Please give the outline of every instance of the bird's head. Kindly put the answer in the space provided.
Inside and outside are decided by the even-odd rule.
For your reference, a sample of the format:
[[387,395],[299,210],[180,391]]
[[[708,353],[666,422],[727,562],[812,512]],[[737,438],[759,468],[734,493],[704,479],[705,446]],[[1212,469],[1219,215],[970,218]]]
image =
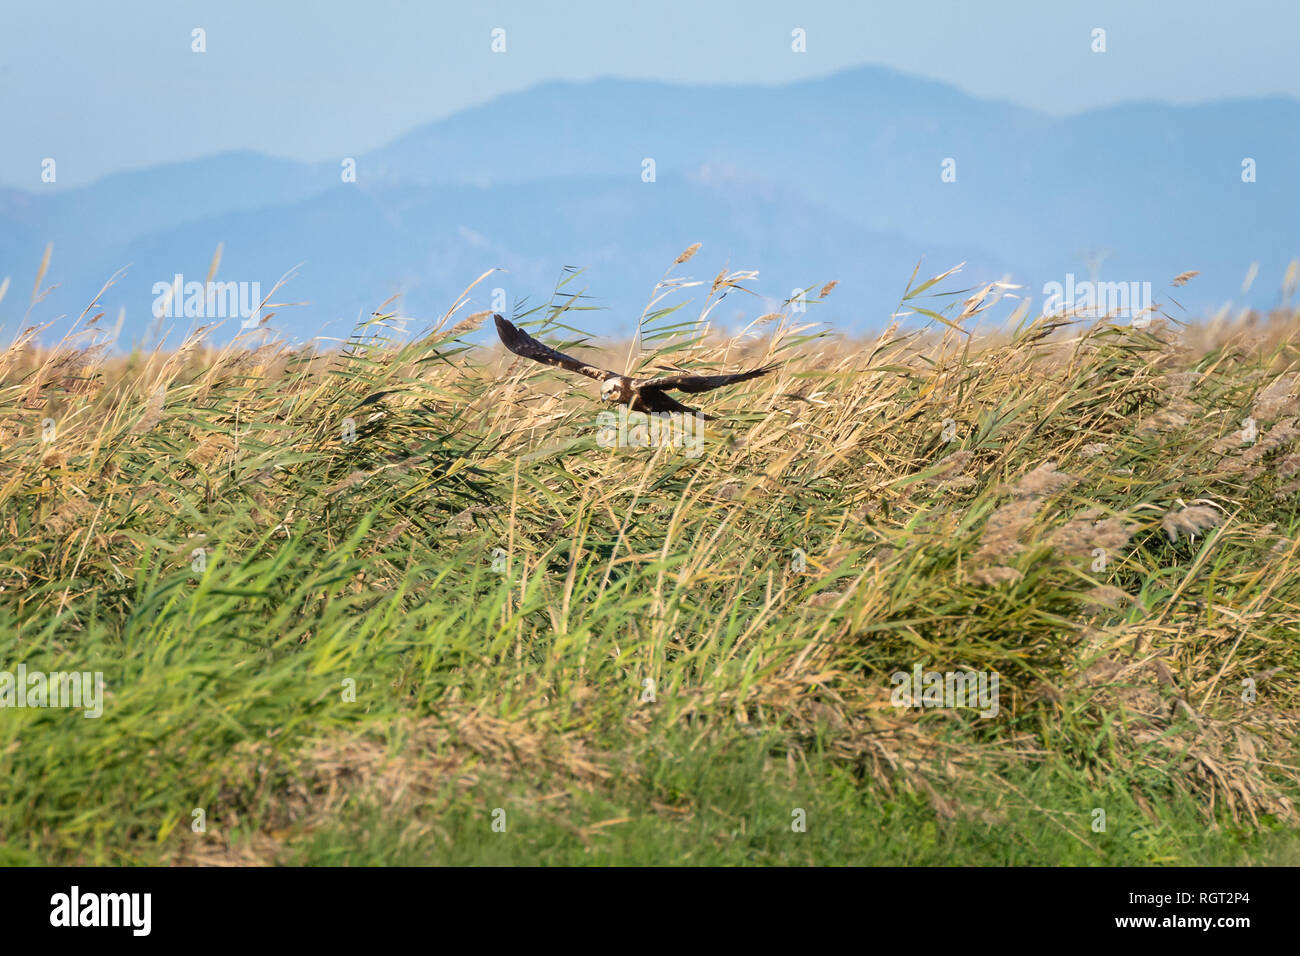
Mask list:
[[601,389],[601,400],[605,402],[614,402],[625,400],[625,391],[627,384],[627,379],[620,377],[611,377],[602,382]]

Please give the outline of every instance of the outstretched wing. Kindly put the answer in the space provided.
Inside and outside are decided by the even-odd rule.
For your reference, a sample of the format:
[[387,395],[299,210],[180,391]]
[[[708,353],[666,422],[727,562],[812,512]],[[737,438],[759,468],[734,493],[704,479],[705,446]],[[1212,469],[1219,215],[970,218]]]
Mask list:
[[507,349],[513,353],[540,363],[562,368],[579,373],[600,381],[619,376],[615,373],[587,364],[547,346],[520,330],[502,316],[497,313],[494,318],[499,337]]
[[637,397],[637,410],[653,413],[681,413],[689,415],[698,415],[707,420],[716,420],[715,416],[709,415],[689,406],[682,404],[661,390],[646,390],[639,393]]
[[638,384],[640,391],[651,390],[657,391],[677,390],[689,393],[697,393],[706,392],[727,385],[759,377],[773,371],[777,366],[772,365],[745,372],[716,375],[701,375],[683,374],[655,379]]

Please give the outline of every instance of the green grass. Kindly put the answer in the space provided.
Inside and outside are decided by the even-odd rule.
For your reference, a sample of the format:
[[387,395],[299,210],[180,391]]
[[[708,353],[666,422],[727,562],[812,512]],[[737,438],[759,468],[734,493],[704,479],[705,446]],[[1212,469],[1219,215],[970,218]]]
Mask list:
[[[1207,828],[1194,801],[1184,800],[1162,807],[1157,820],[1149,820],[1123,789],[1090,787],[1084,777],[1062,765],[1025,774],[1011,781],[1022,798],[980,806],[978,792],[966,795],[966,811],[958,819],[940,818],[926,798],[906,792],[890,797],[866,786],[852,771],[822,757],[812,757],[793,779],[770,766],[769,748],[743,742],[727,752],[687,753],[650,768],[647,778],[593,793],[559,788],[563,796],[538,802],[534,791],[503,784],[479,787],[432,820],[396,820],[375,806],[350,808],[326,829],[312,833],[290,860],[309,865],[678,865],[869,865],[914,866],[1064,865],[1074,866],[1295,864],[1300,861],[1300,837],[1292,829]],[[1092,831],[1092,809],[1108,808],[1105,833]],[[493,810],[505,810],[505,831],[493,830]],[[693,808],[680,814],[662,809],[685,801]],[[804,829],[796,832],[795,810],[803,810]]]

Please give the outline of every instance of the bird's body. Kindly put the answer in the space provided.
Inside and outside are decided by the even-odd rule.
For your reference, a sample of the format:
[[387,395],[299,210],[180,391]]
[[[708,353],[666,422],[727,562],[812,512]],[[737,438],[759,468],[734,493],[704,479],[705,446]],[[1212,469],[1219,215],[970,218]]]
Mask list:
[[499,314],[494,317],[500,339],[507,349],[513,353],[540,363],[567,369],[601,381],[601,400],[627,406],[629,410],[650,413],[678,412],[688,414],[699,414],[710,421],[714,418],[675,400],[666,393],[671,389],[694,394],[709,391],[719,387],[765,375],[776,366],[768,366],[746,372],[715,375],[696,375],[685,373],[654,378],[633,378],[593,366],[554,350],[523,332]]

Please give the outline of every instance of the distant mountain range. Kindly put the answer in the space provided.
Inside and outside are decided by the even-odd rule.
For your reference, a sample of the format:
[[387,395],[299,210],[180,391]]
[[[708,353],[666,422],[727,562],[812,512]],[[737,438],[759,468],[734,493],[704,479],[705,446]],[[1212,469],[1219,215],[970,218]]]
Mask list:
[[[546,301],[565,266],[586,267],[576,286],[608,309],[583,316],[594,333],[626,334],[672,259],[696,240],[705,247],[682,271],[710,281],[722,268],[759,270],[751,287],[767,299],[735,296],[716,317],[728,321],[765,312],[796,289],[838,278],[841,286],[812,316],[852,331],[886,323],[918,259],[929,276],[966,259],[960,286],[1009,276],[1041,303],[1043,284],[1089,277],[1089,256],[1102,249],[1101,280],[1151,283],[1161,301],[1174,275],[1195,268],[1202,273],[1175,298],[1199,313],[1226,302],[1274,305],[1287,263],[1300,255],[1300,102],[1266,97],[1190,107],[1138,103],[1059,119],[963,94],[951,87],[881,69],[866,68],[787,86],[682,86],[622,80],[546,84],[431,123],[355,161],[356,182],[342,182],[340,163],[306,164],[241,152],[111,176],[79,190],[0,191],[0,278],[13,277],[0,317],[7,338],[20,326],[45,244],[55,245],[47,282],[61,285],[32,312],[32,321],[79,314],[110,275],[127,266],[126,276],[100,299],[109,325],[124,306],[123,344],[143,340],[154,325],[155,287],[176,275],[202,282],[218,242],[224,246],[218,280],[259,283],[264,295],[284,272],[305,263],[276,300],[311,303],[277,311],[270,324],[293,338],[346,335],[356,320],[400,292],[399,311],[423,321],[438,317],[473,279],[492,266],[507,269],[476,288],[472,308],[488,308],[495,288],[504,289],[508,309]],[[1241,282],[1254,261],[1260,276],[1246,295]],[[162,320],[179,335],[192,323],[180,318]],[[1243,161],[1250,159],[1257,181],[1242,182]],[[647,158],[654,161],[654,181],[643,181]]]

